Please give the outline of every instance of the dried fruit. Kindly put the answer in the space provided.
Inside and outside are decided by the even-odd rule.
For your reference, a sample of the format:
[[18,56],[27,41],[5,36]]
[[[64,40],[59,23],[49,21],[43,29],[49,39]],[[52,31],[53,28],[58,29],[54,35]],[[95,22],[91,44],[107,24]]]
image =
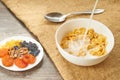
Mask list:
[[2,48],[13,48],[15,46],[20,46],[20,42],[23,40],[11,40],[7,42],[5,42],[7,43],[3,45]]
[[2,64],[7,67],[9,67],[13,65],[14,61],[15,60],[8,55],[7,55],[3,57],[2,60]]
[[18,58],[16,59],[15,60],[15,65],[20,68],[24,68],[28,66],[28,63],[24,62],[22,59]]
[[36,57],[32,56],[34,55],[29,54],[25,54],[22,58],[24,62],[31,64],[32,64],[36,61]]
[[8,49],[2,48],[4,49],[0,49],[0,57],[3,57],[8,54]]

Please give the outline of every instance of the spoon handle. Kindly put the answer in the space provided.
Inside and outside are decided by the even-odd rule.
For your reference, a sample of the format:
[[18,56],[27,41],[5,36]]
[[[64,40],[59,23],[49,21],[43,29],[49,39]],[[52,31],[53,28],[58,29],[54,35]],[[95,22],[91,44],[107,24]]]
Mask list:
[[[74,12],[66,14],[66,16],[72,15],[85,14],[91,14],[92,12],[92,10],[88,10],[86,11],[78,12]],[[104,12],[104,9],[95,9],[94,14],[98,14]]]

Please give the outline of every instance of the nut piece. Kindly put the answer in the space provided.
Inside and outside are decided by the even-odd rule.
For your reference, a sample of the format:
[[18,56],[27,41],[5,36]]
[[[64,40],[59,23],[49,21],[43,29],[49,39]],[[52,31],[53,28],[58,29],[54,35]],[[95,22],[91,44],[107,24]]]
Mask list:
[[18,48],[18,53],[21,54],[26,54],[30,51],[27,50],[29,49],[24,47],[19,49]]
[[9,49],[9,51],[10,57],[14,58],[15,52],[15,50],[16,49],[13,48]]
[[25,54],[29,53],[28,48],[22,47],[24,48],[18,48],[20,49],[16,50],[13,48],[9,49],[9,51],[10,57],[15,58],[20,57]]

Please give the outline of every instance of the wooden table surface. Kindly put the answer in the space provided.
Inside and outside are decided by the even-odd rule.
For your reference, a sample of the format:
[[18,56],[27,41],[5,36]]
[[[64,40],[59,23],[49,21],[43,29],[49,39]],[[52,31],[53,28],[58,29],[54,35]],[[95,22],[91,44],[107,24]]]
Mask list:
[[[43,61],[38,65],[32,69],[27,71],[21,72],[15,72],[7,70],[1,67],[0,68],[0,80],[22,80],[20,79],[25,80],[62,80],[62,79],[56,68],[51,61],[48,56],[48,55],[45,54]],[[20,35],[32,37],[32,36],[29,32],[24,26],[23,24],[19,22],[9,10],[0,2],[0,41],[6,38],[7,37]]]

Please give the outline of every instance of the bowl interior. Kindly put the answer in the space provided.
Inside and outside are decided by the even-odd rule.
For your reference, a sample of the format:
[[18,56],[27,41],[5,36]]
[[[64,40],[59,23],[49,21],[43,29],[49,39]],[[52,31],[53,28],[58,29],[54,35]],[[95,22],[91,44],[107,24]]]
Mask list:
[[74,19],[67,22],[63,24],[57,29],[55,37],[56,39],[56,43],[58,43],[60,47],[60,44],[61,40],[66,33],[73,30],[73,29],[82,27],[89,28],[93,28],[95,31],[96,32],[100,34],[104,34],[102,35],[106,36],[107,40],[107,44],[106,48],[107,54],[111,51],[114,45],[114,37],[111,31],[103,24],[95,20],[92,20],[91,22],[91,26],[88,25],[90,20],[86,18],[83,18],[79,19]]

